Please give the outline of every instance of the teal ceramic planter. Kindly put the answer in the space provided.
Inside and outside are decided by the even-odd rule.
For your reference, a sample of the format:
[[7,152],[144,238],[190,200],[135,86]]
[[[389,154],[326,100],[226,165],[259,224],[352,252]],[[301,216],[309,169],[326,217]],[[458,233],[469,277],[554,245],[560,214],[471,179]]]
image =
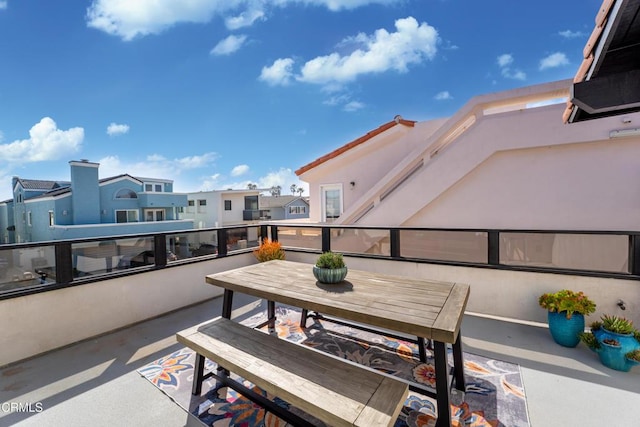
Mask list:
[[548,323],[550,332],[554,341],[560,345],[567,347],[576,347],[580,340],[579,333],[584,332],[585,324],[584,316],[582,314],[574,313],[569,320],[566,317],[566,312],[554,312],[548,311]]
[[[593,333],[600,344],[600,348],[594,349],[599,357],[602,364],[612,369],[620,371],[629,371],[631,367],[637,365],[638,362],[626,358],[625,354],[638,348],[640,348],[640,344],[632,334],[620,334],[609,331],[603,328],[593,331]],[[602,342],[606,339],[615,340],[621,345],[615,346]]]
[[340,282],[344,280],[346,276],[348,271],[346,266],[342,268],[333,269],[325,268],[320,268],[316,266],[313,266],[313,273],[315,277],[320,283],[331,284],[335,284]]

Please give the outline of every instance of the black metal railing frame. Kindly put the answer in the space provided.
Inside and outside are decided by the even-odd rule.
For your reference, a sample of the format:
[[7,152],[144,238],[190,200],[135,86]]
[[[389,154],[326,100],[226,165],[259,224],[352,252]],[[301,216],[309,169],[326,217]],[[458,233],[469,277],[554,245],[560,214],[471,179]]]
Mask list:
[[[53,246],[55,250],[55,263],[56,283],[30,287],[4,293],[0,292],[0,299],[4,299],[102,280],[107,280],[115,276],[144,273],[152,269],[159,269],[174,265],[196,262],[245,253],[253,250],[253,248],[235,250],[230,253],[227,248],[228,235],[231,230],[244,229],[258,227],[258,240],[268,237],[277,241],[279,228],[320,228],[321,250],[284,246],[286,250],[291,251],[316,253],[330,251],[332,240],[331,231],[338,229],[388,230],[390,249],[389,255],[344,252],[348,256],[460,266],[549,273],[635,280],[640,280],[640,232],[630,231],[541,230],[510,230],[412,227],[388,227],[315,224],[286,224],[264,223],[223,227],[165,232],[46,242],[0,245],[0,251],[25,248],[47,247]],[[629,243],[628,258],[629,272],[609,272],[508,264],[500,264],[500,242],[502,233],[543,234],[612,235],[627,236]],[[154,264],[144,268],[138,268],[86,277],[74,277],[72,244],[145,237],[153,237]],[[401,231],[413,231],[464,232],[485,233],[487,240],[487,263],[482,263],[420,258],[410,258],[401,256]],[[217,232],[218,254],[200,256],[177,261],[167,261],[167,238],[196,232]]]

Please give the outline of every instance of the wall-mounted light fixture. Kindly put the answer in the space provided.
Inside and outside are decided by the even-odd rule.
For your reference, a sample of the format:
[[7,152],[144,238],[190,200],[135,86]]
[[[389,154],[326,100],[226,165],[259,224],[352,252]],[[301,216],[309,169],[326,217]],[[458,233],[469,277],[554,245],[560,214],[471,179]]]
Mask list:
[[640,136],[640,128],[628,128],[630,129],[626,129],[614,130],[610,131],[609,136],[611,138],[617,138],[635,136]]
[[65,216],[69,213],[68,212],[67,210],[63,210],[62,213],[63,216]]
[[355,186],[355,181],[351,181],[350,184],[351,188],[353,189]]

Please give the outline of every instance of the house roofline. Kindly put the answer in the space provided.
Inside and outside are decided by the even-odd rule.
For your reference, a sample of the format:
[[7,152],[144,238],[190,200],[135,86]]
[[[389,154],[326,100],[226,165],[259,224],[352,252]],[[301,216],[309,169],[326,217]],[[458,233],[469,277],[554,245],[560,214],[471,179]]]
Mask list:
[[311,162],[295,171],[295,174],[298,176],[332,159],[357,146],[367,141],[393,127],[399,124],[409,127],[414,127],[416,121],[406,120],[399,115],[397,115],[393,120],[380,126],[379,127],[352,141]]

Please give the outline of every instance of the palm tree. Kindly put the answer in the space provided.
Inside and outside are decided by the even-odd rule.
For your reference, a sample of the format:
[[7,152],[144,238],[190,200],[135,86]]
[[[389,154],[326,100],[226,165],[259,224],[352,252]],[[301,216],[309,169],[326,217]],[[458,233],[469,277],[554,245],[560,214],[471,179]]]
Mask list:
[[280,196],[282,187],[279,185],[275,186],[272,186],[270,190],[272,196]]
[[248,183],[247,187],[249,190],[253,190],[257,189],[257,184],[252,183]]
[[298,187],[297,189],[297,193],[298,191],[300,198],[304,192],[304,188],[302,187]]
[[292,196],[293,194],[294,196],[297,191],[297,186],[296,184],[292,184],[290,187],[290,192],[291,190]]

